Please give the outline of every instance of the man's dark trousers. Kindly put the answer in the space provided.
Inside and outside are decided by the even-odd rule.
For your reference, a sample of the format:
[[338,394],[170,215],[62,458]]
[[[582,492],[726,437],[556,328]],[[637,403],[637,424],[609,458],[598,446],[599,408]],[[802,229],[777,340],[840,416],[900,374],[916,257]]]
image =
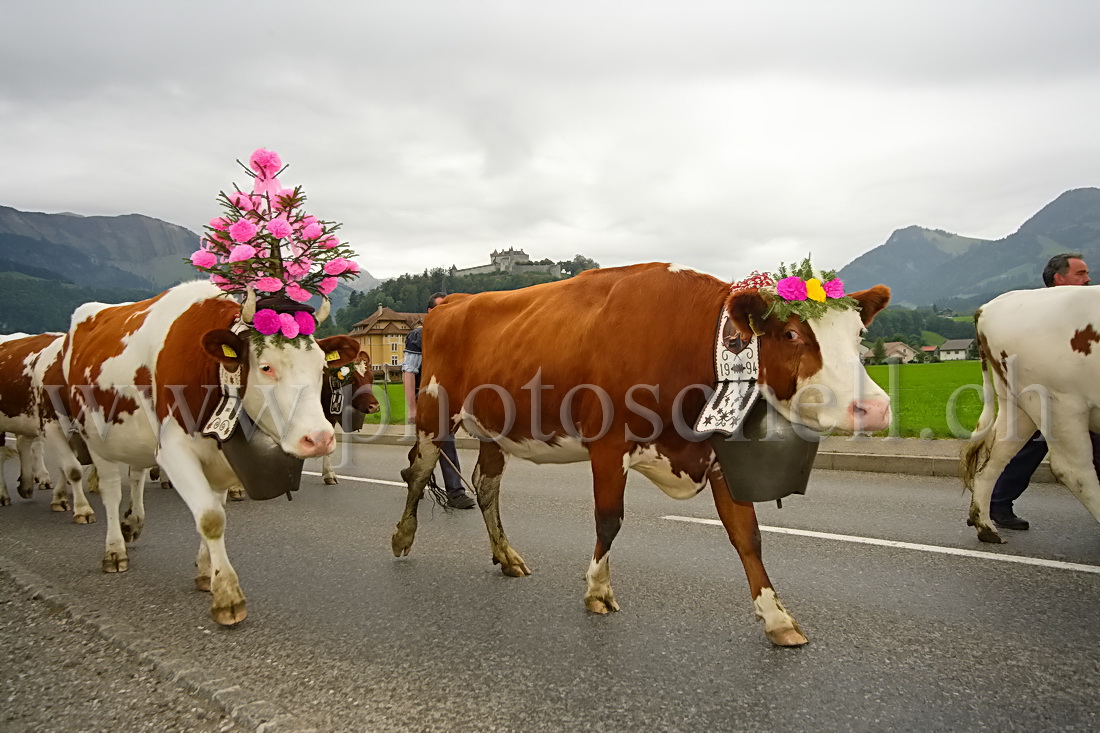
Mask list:
[[[990,512],[995,515],[1006,514],[1012,511],[1013,502],[1021,496],[1028,486],[1032,476],[1048,452],[1048,445],[1041,433],[1037,431],[1004,468],[994,487],[990,503]],[[1100,434],[1089,432],[1093,450],[1093,464],[1098,476],[1100,476]]]

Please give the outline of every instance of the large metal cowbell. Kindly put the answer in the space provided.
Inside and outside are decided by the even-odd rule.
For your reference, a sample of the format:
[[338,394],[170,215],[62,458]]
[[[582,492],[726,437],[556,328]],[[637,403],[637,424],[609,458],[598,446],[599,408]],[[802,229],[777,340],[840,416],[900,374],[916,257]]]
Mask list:
[[716,331],[714,352],[715,392],[699,416],[694,429],[707,434],[734,500],[757,502],[778,500],[793,493],[804,494],[819,444],[819,437],[804,438],[791,422],[759,397],[759,339],[743,340],[732,326],[727,309],[723,306]]

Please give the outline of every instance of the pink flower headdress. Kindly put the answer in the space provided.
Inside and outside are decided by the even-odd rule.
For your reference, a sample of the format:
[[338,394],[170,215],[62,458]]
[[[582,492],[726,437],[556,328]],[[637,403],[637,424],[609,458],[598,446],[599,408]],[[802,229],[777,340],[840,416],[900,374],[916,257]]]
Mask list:
[[815,271],[808,257],[796,266],[788,267],[781,263],[778,272],[773,274],[754,273],[749,277],[731,286],[731,291],[750,288],[755,288],[771,297],[771,304],[764,317],[774,317],[784,321],[793,314],[804,320],[821,317],[830,309],[858,309],[858,302],[852,297],[845,295],[843,282],[836,278],[836,271]]
[[[277,152],[258,147],[250,156],[248,165],[238,162],[253,180],[251,192],[242,191],[235,183],[231,193],[220,192],[218,199],[225,212],[207,224],[199,249],[189,258],[192,264],[226,292],[243,296],[250,302],[245,311],[254,330],[261,335],[290,340],[311,334],[329,313],[328,296],[341,280],[353,279],[359,275],[359,265],[349,259],[355,253],[335,236],[340,224],[320,220],[302,211],[306,197],[301,187],[284,188],[277,177],[286,169]],[[314,295],[322,296],[323,304],[316,320],[306,302]],[[263,299],[255,311],[253,299],[257,290]]]

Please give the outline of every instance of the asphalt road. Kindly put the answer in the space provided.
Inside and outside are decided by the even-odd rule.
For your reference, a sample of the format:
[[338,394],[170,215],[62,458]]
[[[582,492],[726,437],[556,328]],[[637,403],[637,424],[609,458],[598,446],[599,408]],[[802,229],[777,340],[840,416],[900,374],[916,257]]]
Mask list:
[[[773,648],[756,622],[739,560],[719,526],[669,517],[712,520],[717,516],[708,493],[681,503],[668,498],[638,475],[630,477],[626,520],[612,551],[612,582],[623,611],[602,618],[583,610],[584,573],[594,542],[588,465],[540,466],[513,460],[501,490],[504,528],[535,574],[519,579],[503,577],[491,560],[479,511],[445,513],[422,502],[418,538],[408,559],[394,559],[388,542],[404,503],[404,488],[395,485],[405,448],[358,445],[341,475],[369,478],[328,487],[309,474],[294,499],[230,504],[227,547],[248,599],[250,617],[236,628],[220,628],[208,616],[209,596],[192,589],[197,538],[189,513],[174,492],[148,488],[146,532],[130,549],[130,572],[115,576],[99,572],[105,525],[77,526],[49,510],[45,491],[0,510],[0,568],[74,606],[86,625],[129,651],[118,651],[119,668],[151,668],[189,694],[254,714],[234,717],[242,726],[269,731],[483,731],[1100,730],[1100,611],[1100,526],[1058,485],[1033,485],[1016,506],[1033,530],[1006,533],[1009,545],[981,545],[965,522],[967,499],[956,480],[816,471],[807,496],[758,508],[763,526],[828,533],[828,537],[764,531],[765,562],[776,589],[811,641],[801,649]],[[866,544],[866,538],[995,555],[944,554],[928,548]],[[0,669],[0,689],[30,695]],[[1054,561],[1056,566],[1006,562],[1005,557]],[[200,715],[212,729],[227,722]],[[474,454],[463,451],[468,475]]]

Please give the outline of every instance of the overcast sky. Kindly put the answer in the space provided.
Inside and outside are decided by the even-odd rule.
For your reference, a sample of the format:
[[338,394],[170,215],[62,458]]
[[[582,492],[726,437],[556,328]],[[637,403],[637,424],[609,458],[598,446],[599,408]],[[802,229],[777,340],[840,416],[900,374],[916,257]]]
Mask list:
[[818,266],[837,268],[884,242],[893,230],[914,224],[977,237],[1002,238],[1067,189],[1100,185],[1100,1],[722,2],[398,1],[392,2],[61,2],[5,3],[0,38],[0,204],[24,210],[108,215],[140,212],[197,230],[219,212],[215,194],[247,180],[234,161],[265,145],[290,164],[283,185],[304,185],[312,214],[341,223],[364,268],[381,278],[441,265],[486,264],[490,250],[518,246],[534,258],[569,259],[579,252],[607,266],[657,260],[679,262],[731,280],[812,253]]

